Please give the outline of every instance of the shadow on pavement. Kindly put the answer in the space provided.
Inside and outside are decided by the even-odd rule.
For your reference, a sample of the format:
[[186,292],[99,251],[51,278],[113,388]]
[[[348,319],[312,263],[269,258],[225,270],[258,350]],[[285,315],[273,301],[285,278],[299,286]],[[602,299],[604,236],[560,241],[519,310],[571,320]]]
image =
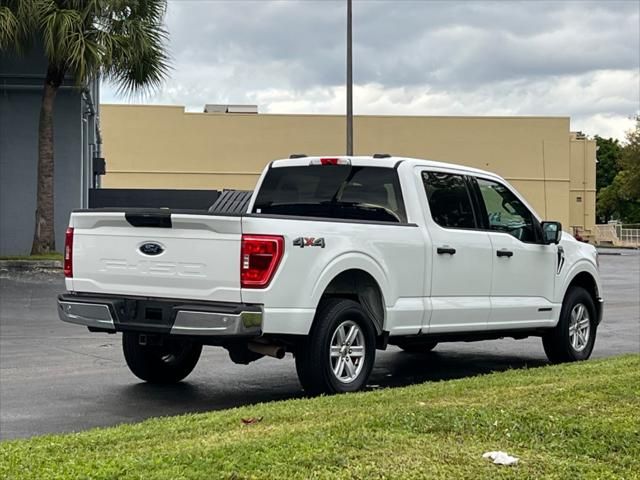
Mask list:
[[[117,389],[119,393],[113,392],[118,399],[138,411],[138,416],[148,417],[212,411],[286,399],[303,398],[305,395],[298,383],[293,370],[283,377],[280,373],[274,370],[272,379],[270,375],[264,375],[258,380],[233,385],[216,383],[215,373],[211,373],[211,383],[201,376],[191,381],[187,380],[176,385],[156,385],[144,383],[133,383]],[[501,355],[497,353],[493,355],[469,353],[439,352],[431,352],[423,354],[416,354],[394,351],[380,355],[370,379],[367,390],[408,386],[421,383],[471,377],[504,370],[540,367],[549,364],[545,360]]]
[[[532,368],[548,365],[547,361],[541,358],[534,358],[523,356],[508,355],[503,352],[498,352],[494,355],[484,353],[480,354],[467,352],[463,353],[450,351],[442,352],[437,350],[422,354],[418,353],[396,352],[390,355],[390,360],[375,368],[369,384],[381,387],[398,387],[430,382],[470,377],[513,369]],[[382,366],[386,371],[380,371]]]

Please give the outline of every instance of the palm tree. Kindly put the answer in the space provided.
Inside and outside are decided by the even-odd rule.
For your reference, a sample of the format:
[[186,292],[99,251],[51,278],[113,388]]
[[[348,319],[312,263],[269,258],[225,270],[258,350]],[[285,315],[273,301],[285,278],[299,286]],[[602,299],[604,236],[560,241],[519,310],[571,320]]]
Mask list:
[[166,0],[0,0],[0,51],[13,49],[21,54],[36,42],[41,42],[48,62],[39,117],[37,184],[37,204],[32,254],[51,253],[55,247],[54,224],[54,157],[53,112],[57,91],[67,76],[72,77],[78,87],[83,87],[89,79],[102,77],[115,83],[121,93],[133,93],[157,88],[168,74],[169,66],[166,44],[168,37],[162,22],[166,11]]

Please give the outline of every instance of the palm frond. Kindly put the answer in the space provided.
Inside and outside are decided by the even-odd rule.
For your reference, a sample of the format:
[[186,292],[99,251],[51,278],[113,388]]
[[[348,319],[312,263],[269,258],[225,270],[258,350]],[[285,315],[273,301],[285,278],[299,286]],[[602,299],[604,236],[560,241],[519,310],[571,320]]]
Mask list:
[[0,4],[0,51],[12,49],[21,52],[28,47],[36,28],[37,9],[36,0],[31,1],[17,0],[3,0]]
[[104,72],[106,77],[113,81],[118,87],[119,93],[127,95],[138,92],[145,93],[158,88],[166,77],[170,70],[170,60],[166,52],[166,45],[169,35],[161,23],[166,10],[166,2],[159,0],[139,0],[135,5],[129,4],[126,9],[122,9],[115,13],[109,26],[113,35],[109,44],[110,50],[105,49],[105,56],[111,59],[111,63],[105,65]]
[[71,9],[64,9],[60,8],[53,2],[48,2],[47,6],[43,9],[40,20],[40,30],[45,52],[50,61],[58,65],[63,65],[76,66],[82,62],[82,57],[84,37],[82,17],[79,11]]
[[36,35],[41,40],[50,65],[63,74],[71,73],[79,84],[101,73],[117,85],[121,93],[146,92],[158,88],[166,77],[171,67],[167,51],[168,34],[163,25],[168,0],[0,0],[0,48],[4,50],[8,46],[19,46],[23,37]]
[[18,35],[19,27],[18,20],[13,12],[7,6],[0,6],[0,52],[16,44],[16,39]]

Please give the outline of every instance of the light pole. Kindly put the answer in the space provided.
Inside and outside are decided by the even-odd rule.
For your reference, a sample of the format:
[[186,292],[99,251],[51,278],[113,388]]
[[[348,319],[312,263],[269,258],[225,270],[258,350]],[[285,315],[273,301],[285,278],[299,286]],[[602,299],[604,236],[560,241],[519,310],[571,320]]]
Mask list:
[[346,110],[346,129],[347,151],[347,155],[352,156],[353,154],[353,96],[352,63],[352,0],[347,0],[347,72],[346,99],[347,103]]

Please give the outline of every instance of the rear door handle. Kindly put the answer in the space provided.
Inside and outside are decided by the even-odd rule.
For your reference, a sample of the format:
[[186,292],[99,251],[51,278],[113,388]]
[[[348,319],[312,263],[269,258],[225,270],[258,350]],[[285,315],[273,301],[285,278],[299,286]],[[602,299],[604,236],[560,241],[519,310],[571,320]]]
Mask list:
[[453,255],[456,253],[456,249],[449,247],[438,247],[437,249],[437,253],[440,254],[448,254]]
[[507,257],[509,258],[513,256],[513,252],[505,249],[502,249],[497,251],[497,256],[500,257]]

